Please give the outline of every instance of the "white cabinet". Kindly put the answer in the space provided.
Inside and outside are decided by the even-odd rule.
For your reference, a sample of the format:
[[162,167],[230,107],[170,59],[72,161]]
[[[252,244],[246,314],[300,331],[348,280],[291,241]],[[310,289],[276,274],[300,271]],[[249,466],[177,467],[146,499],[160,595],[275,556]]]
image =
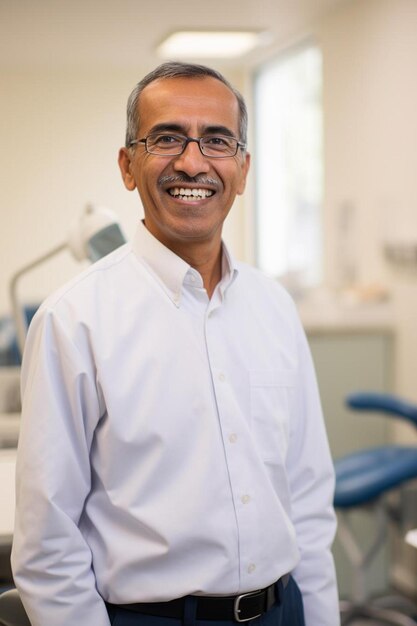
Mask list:
[[[352,411],[345,406],[345,399],[348,394],[355,391],[392,391],[393,353],[393,333],[388,329],[375,330],[355,328],[334,328],[326,329],[307,329],[307,335],[315,364],[331,451],[334,459],[359,449],[376,446],[387,443],[391,419],[380,415]],[[375,562],[369,573],[370,588],[374,593],[386,589],[388,577],[387,550],[384,549]],[[336,538],[334,553],[341,597],[348,595],[350,588],[350,566],[339,543]],[[366,546],[374,534],[374,520],[368,513],[354,513],[354,525],[361,542]]]

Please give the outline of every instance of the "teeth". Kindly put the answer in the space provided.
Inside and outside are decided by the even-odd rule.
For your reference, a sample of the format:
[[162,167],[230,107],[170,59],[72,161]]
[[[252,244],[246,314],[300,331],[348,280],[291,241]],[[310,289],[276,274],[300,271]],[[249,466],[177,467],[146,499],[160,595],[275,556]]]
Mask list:
[[173,188],[169,190],[170,195],[177,198],[186,199],[202,198],[203,199],[209,197],[213,195],[213,190],[203,189],[179,188]]

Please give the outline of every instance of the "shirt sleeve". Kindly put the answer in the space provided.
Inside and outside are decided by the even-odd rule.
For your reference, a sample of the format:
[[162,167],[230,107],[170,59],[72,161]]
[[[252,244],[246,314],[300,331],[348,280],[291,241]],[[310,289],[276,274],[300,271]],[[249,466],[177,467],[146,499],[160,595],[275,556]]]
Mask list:
[[78,526],[86,498],[90,490],[90,471],[89,454],[95,428],[100,417],[100,403],[93,370],[88,355],[83,355],[79,338],[81,331],[71,330],[71,324],[63,324],[52,310],[42,309],[34,318],[28,335],[22,369],[22,418],[18,449],[16,485],[16,514],[12,558],[12,567],[15,581],[32,626],[83,624],[98,626],[111,626],[105,605],[96,588],[91,552]]
[[287,468],[290,484],[292,513],[301,559],[293,574],[302,593],[305,613],[306,626],[338,626],[340,622],[336,576],[331,548],[336,530],[336,518],[333,506],[335,480],[333,463],[330,454],[313,364],[306,338],[299,322],[297,320],[297,338],[299,366],[298,383],[293,395],[292,427],[290,435],[290,445],[287,460]]

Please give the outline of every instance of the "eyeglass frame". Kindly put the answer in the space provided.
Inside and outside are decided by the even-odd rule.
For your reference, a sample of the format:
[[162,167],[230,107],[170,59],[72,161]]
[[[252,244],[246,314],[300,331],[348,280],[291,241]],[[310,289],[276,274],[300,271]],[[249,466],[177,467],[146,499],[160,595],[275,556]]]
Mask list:
[[[162,135],[165,133],[150,133],[149,135],[141,139],[133,140],[129,142],[128,146],[129,148],[140,143],[144,143],[146,152],[154,156],[161,156],[170,157],[179,156],[183,154],[189,144],[190,143],[194,142],[198,144],[201,154],[208,158],[230,158],[236,156],[239,149],[246,150],[246,144],[237,140],[234,136],[218,135],[208,135],[195,138],[180,134],[172,133],[166,133],[166,135],[178,138],[183,138],[184,140],[183,146],[180,152],[173,154],[174,153],[163,155],[165,154],[150,152],[147,145],[147,139],[153,135]],[[217,156],[213,155],[208,155],[204,153],[201,145],[201,141],[210,138],[219,137],[236,141],[236,151],[232,154],[226,154]]]

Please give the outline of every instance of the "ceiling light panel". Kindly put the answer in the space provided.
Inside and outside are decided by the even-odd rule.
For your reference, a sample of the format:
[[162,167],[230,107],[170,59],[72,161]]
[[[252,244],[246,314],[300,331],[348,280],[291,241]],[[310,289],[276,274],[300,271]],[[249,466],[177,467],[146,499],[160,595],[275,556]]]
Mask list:
[[158,55],[164,58],[234,58],[245,54],[257,46],[260,38],[259,33],[247,31],[179,31],[172,34],[160,44],[157,50]]

